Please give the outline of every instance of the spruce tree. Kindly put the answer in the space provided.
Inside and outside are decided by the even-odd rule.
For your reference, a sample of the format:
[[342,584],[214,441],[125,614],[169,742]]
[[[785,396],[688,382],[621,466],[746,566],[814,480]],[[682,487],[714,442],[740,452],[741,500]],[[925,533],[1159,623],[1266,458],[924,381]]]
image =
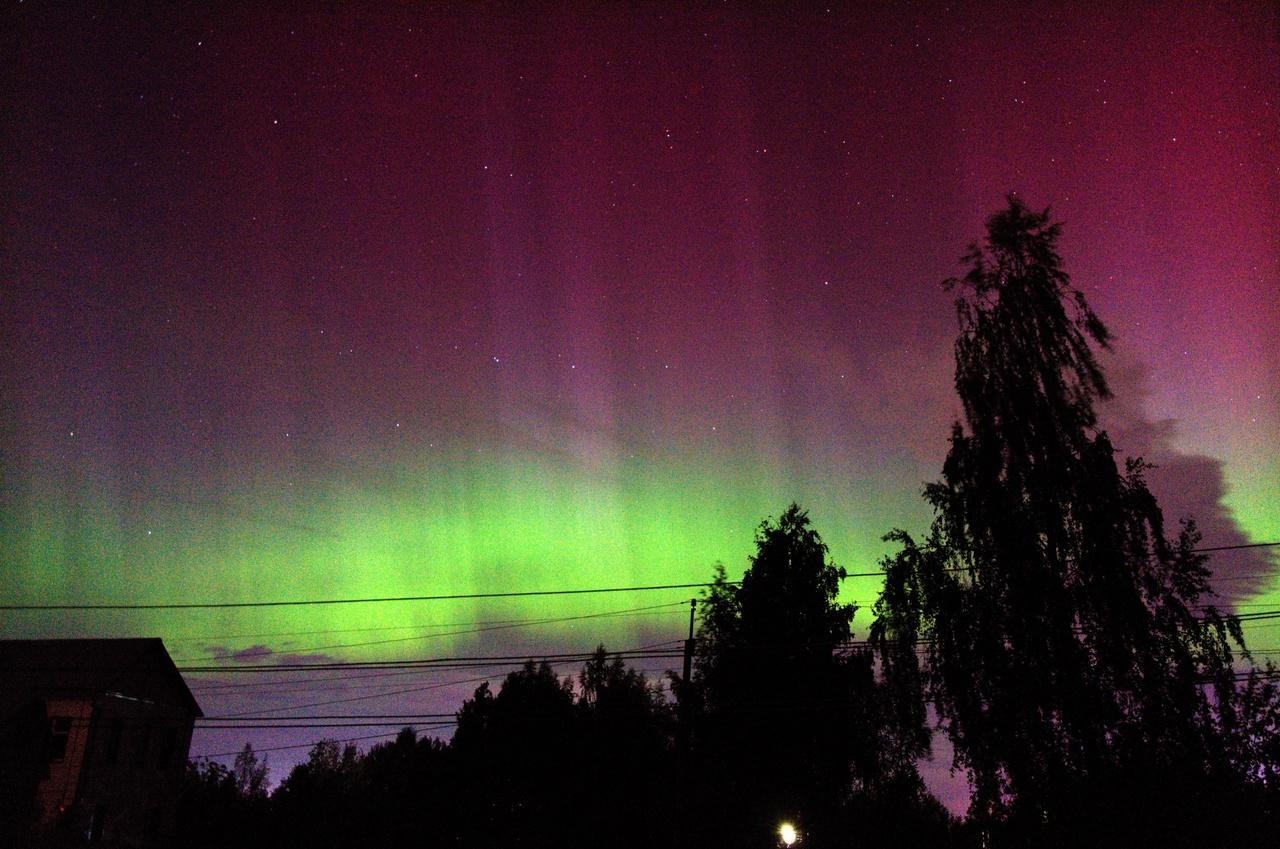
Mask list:
[[793,504],[774,521],[763,521],[756,532],[756,550],[740,582],[730,582],[722,566],[702,604],[693,692],[700,703],[694,737],[694,761],[704,803],[691,843],[706,846],[773,845],[779,823],[790,820],[817,845],[837,845],[844,838],[850,800],[858,801],[863,840],[881,837],[867,834],[867,814],[882,814],[889,806],[913,819],[933,813],[914,763],[928,749],[923,711],[908,711],[902,719],[888,720],[884,707],[890,703],[875,681],[871,651],[850,647],[854,606],[839,601],[840,581],[846,572],[829,560],[828,549],[802,509]]

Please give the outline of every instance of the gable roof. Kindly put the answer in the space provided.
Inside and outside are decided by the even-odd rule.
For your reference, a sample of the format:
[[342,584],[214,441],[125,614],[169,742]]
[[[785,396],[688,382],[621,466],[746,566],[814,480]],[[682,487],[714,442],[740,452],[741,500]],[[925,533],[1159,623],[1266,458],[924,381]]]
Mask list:
[[113,694],[152,701],[184,709],[199,718],[203,713],[159,637],[128,639],[72,639],[0,640],[0,680],[5,684],[0,690],[0,719],[33,698],[47,698],[61,695],[98,697]]

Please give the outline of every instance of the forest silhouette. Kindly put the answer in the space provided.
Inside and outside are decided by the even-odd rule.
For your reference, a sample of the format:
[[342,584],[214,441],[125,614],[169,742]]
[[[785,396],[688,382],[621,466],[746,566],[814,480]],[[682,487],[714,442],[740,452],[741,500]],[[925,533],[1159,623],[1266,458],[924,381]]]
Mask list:
[[[956,386],[964,418],[953,426],[941,478],[923,491],[935,519],[926,532],[889,531],[897,551],[882,562],[885,579],[867,641],[855,642],[852,605],[840,602],[840,569],[799,505],[760,523],[751,559],[740,581],[718,566],[702,599],[691,674],[654,682],[602,648],[573,678],[531,661],[492,689],[485,683],[462,705],[448,743],[406,730],[366,752],[325,740],[269,794],[263,764],[248,746],[231,769],[205,760],[188,765],[176,843],[181,846],[765,847],[783,845],[778,825],[789,822],[807,847],[1280,846],[1280,699],[1274,667],[1253,665],[1237,619],[1213,606],[1209,565],[1193,521],[1169,529],[1137,459],[1118,459],[1094,407],[1111,393],[1097,355],[1111,336],[1061,266],[1057,223],[1012,197],[966,256],[967,273],[944,284],[957,294]],[[952,743],[955,771],[968,779],[972,802],[966,817],[953,817],[927,790],[918,770],[935,729]]]

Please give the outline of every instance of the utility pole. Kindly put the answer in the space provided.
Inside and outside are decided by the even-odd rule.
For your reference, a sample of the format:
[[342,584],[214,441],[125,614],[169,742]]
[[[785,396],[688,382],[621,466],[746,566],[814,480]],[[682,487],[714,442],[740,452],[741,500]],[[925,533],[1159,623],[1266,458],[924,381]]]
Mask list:
[[692,598],[690,603],[689,632],[684,644],[683,673],[679,694],[677,721],[678,741],[677,764],[677,806],[682,830],[687,832],[694,822],[691,789],[695,786],[692,780],[691,725],[693,720],[691,675],[694,644],[694,633],[696,598]]
[[685,642],[684,646],[683,667],[683,680],[687,688],[691,678],[693,650],[694,650],[694,628],[695,620],[696,598],[690,600],[690,612],[688,637]]
[[691,682],[694,641],[694,621],[696,605],[696,599],[690,599],[689,637],[684,642],[683,675],[680,684],[678,707],[678,718],[679,744],[681,752],[687,756],[691,737],[692,707],[692,687]]

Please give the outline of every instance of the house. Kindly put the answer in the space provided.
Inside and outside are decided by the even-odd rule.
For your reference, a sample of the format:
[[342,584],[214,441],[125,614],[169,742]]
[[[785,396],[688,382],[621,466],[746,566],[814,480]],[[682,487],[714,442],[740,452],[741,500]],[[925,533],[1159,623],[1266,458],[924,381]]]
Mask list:
[[8,837],[26,842],[97,843],[107,846],[148,847],[165,845],[172,829],[181,777],[185,768],[194,721],[203,713],[159,638],[138,639],[0,640],[0,809],[0,844]]

